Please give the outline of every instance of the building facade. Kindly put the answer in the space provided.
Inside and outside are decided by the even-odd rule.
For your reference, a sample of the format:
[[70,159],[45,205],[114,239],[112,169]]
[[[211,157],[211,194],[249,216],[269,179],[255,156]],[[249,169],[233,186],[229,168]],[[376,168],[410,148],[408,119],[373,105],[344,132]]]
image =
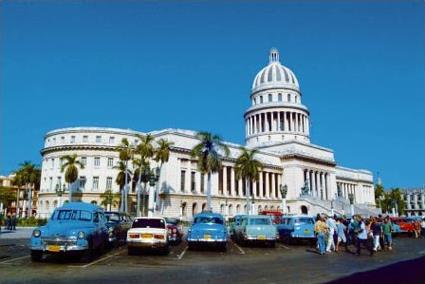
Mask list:
[[407,189],[403,190],[402,195],[404,199],[406,206],[404,211],[406,216],[425,216],[425,188],[414,188],[410,189]]
[[[309,114],[308,108],[302,104],[302,95],[297,78],[291,70],[280,63],[279,54],[276,49],[272,49],[269,56],[269,64],[255,76],[250,97],[252,104],[244,114],[246,139],[246,148],[258,149],[257,159],[265,164],[258,181],[251,184],[253,207],[254,211],[283,209],[287,212],[312,214],[331,211],[346,214],[349,207],[348,198],[352,193],[357,213],[371,214],[375,212],[373,177],[370,171],[346,168],[336,165],[333,150],[310,143]],[[48,216],[60,202],[55,192],[57,186],[63,184],[64,179],[60,169],[61,157],[68,154],[76,154],[86,166],[80,172],[78,181],[71,186],[77,192],[83,201],[101,203],[100,194],[106,190],[119,191],[118,185],[114,182],[118,171],[114,168],[118,160],[117,147],[124,137],[135,146],[138,142],[137,134],[143,135],[148,133],[122,129],[87,127],[77,127],[54,130],[46,134],[42,154],[42,174],[40,194],[38,207],[40,216]],[[158,185],[159,197],[156,214],[190,219],[194,214],[203,210],[206,205],[206,177],[197,170],[197,161],[190,156],[191,149],[199,142],[194,131],[177,129],[165,129],[149,132],[157,139],[163,138],[173,142],[169,161],[162,166]],[[224,158],[222,170],[212,175],[212,205],[214,210],[230,216],[246,211],[246,198],[247,194],[244,181],[236,179],[234,166],[242,145],[226,142],[231,154]],[[130,191],[131,209],[135,208],[135,188],[133,184]],[[281,198],[280,187],[286,185],[289,190],[285,200]]]

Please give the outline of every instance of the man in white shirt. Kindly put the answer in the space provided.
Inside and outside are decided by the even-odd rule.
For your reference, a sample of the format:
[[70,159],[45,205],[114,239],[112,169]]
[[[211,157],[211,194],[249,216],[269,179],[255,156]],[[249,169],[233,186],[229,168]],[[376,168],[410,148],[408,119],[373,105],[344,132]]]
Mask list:
[[360,256],[361,245],[365,246],[369,251],[371,256],[372,254],[373,256],[373,250],[370,245],[370,243],[368,240],[368,231],[367,231],[365,223],[360,216],[357,216],[357,220],[359,223],[360,230],[359,231],[357,235],[356,249],[356,255]]
[[336,221],[334,220],[332,216],[329,216],[326,221],[326,223],[329,229],[329,233],[327,241],[327,245],[326,252],[331,252],[332,248],[335,252],[335,245],[334,238],[334,234],[337,228],[336,227]]

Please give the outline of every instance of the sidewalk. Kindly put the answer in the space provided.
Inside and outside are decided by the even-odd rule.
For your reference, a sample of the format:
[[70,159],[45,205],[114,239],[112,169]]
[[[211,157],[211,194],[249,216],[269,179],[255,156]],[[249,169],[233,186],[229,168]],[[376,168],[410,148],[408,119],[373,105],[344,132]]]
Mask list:
[[33,231],[35,227],[17,227],[15,231],[9,230],[5,230],[3,226],[0,232],[0,240],[3,239],[28,239],[31,237],[32,231]]

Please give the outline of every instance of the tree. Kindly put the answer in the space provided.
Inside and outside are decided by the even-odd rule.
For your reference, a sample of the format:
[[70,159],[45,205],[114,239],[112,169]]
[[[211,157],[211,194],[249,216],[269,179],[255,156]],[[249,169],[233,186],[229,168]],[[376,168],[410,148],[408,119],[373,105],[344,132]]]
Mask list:
[[[165,139],[160,139],[156,142],[158,146],[155,152],[155,161],[160,164],[159,165],[159,169],[160,174],[162,172],[162,168],[164,163],[168,162],[170,153],[171,146],[175,143],[169,141]],[[157,188],[156,194],[155,198],[157,203],[159,199],[159,188]]]
[[382,202],[381,200],[384,196],[385,192],[384,191],[384,187],[380,184],[376,184],[375,187],[375,205],[376,203],[377,207],[382,208]]
[[387,212],[387,213],[391,212],[394,207],[397,210],[399,215],[403,215],[404,214],[404,210],[406,205],[404,199],[402,198],[402,194],[400,189],[398,188],[393,188],[388,191],[384,191],[382,196],[383,196],[380,200],[380,201],[382,212]]
[[118,203],[120,198],[120,194],[118,193],[113,193],[112,190],[107,190],[100,195],[101,201],[101,205],[105,207],[105,209],[107,209],[109,205],[109,211],[111,211],[111,209],[112,205],[116,206]]
[[[128,168],[128,161],[132,159],[133,155],[133,148],[130,144],[128,140],[124,137],[121,141],[121,143],[118,147],[119,155],[119,159],[124,163],[125,167],[125,172],[129,173]],[[128,194],[128,183],[130,179],[128,179],[128,175],[124,174],[125,182],[124,187],[122,191],[123,196],[121,200],[121,211],[128,212],[128,202],[127,198]]]
[[[41,172],[40,168],[36,165],[29,161],[26,161],[21,164],[19,169],[15,174],[14,183],[18,185],[18,190],[20,186],[24,186],[28,193],[28,205],[27,210],[28,208],[27,216],[32,216],[32,198],[33,192],[39,188],[41,176]],[[17,203],[17,209],[19,206],[19,189],[18,192]]]
[[212,173],[216,173],[221,169],[222,165],[222,156],[227,157],[230,152],[228,147],[223,142],[220,136],[212,134],[208,132],[199,132],[196,134],[196,138],[201,141],[191,150],[191,156],[198,159],[197,166],[199,171],[204,174],[207,174],[207,210],[212,210],[211,203],[211,177]]
[[124,207],[124,201],[125,203],[124,196],[124,188],[125,186],[128,182],[128,180],[131,180],[131,172],[127,167],[125,162],[121,160],[113,168],[118,170],[117,176],[115,180],[116,184],[119,186],[121,194],[121,201],[120,209],[122,212],[125,208]]
[[6,206],[4,207],[8,207],[15,199],[15,196],[13,188],[9,187],[0,187],[0,203],[4,204]]
[[61,158],[62,164],[61,168],[61,172],[65,172],[64,176],[65,182],[69,183],[68,184],[69,198],[70,203],[72,200],[72,190],[71,186],[78,178],[78,166],[80,169],[84,169],[84,164],[80,161],[77,159],[77,155],[75,154],[71,154],[73,155],[66,155],[62,157]]
[[262,163],[254,158],[258,150],[249,150],[243,147],[240,147],[241,153],[238,157],[235,164],[235,173],[237,180],[242,179],[245,181],[246,195],[246,199],[247,213],[250,214],[250,198],[252,193],[251,184],[259,180],[259,176],[260,172],[264,167]]

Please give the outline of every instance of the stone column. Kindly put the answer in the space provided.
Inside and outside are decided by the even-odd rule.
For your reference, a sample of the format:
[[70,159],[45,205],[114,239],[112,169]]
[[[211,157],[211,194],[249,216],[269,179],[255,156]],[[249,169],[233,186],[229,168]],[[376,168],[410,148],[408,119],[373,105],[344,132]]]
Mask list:
[[260,113],[259,116],[259,133],[262,133],[262,129],[263,131],[262,127],[263,123],[262,125],[262,113]]
[[228,196],[227,187],[227,166],[223,166],[222,171],[223,171],[222,175],[223,181],[223,194],[224,196]]
[[265,112],[264,114],[265,118],[264,132],[269,132],[270,123],[269,122],[269,112]]
[[284,131],[288,131],[289,127],[288,126],[288,121],[287,112],[285,112],[287,111],[283,112],[284,122]]
[[264,198],[263,191],[263,173],[262,170],[259,174],[259,192],[260,194],[259,193],[260,198]]
[[252,182],[252,191],[254,198],[257,198],[258,197],[256,193],[257,186],[257,182]]
[[277,131],[281,131],[281,117],[280,113],[282,112],[278,111],[277,114]]
[[239,179],[238,182],[238,192],[239,190],[238,196],[243,196],[243,190],[242,192],[243,188],[243,184],[242,179]]
[[272,173],[271,176],[271,183],[272,181],[271,192],[270,197],[275,198],[275,173]]
[[189,159],[187,162],[187,166],[185,174],[185,192],[191,192],[191,162]]
[[310,130],[309,119],[310,118],[306,117],[306,134],[309,135],[310,134]]
[[269,198],[269,174],[267,171],[265,174],[265,183],[266,189],[265,193],[266,191],[266,196],[264,197]]
[[231,194],[229,195],[234,196],[235,196],[235,174],[234,167],[231,167]]

